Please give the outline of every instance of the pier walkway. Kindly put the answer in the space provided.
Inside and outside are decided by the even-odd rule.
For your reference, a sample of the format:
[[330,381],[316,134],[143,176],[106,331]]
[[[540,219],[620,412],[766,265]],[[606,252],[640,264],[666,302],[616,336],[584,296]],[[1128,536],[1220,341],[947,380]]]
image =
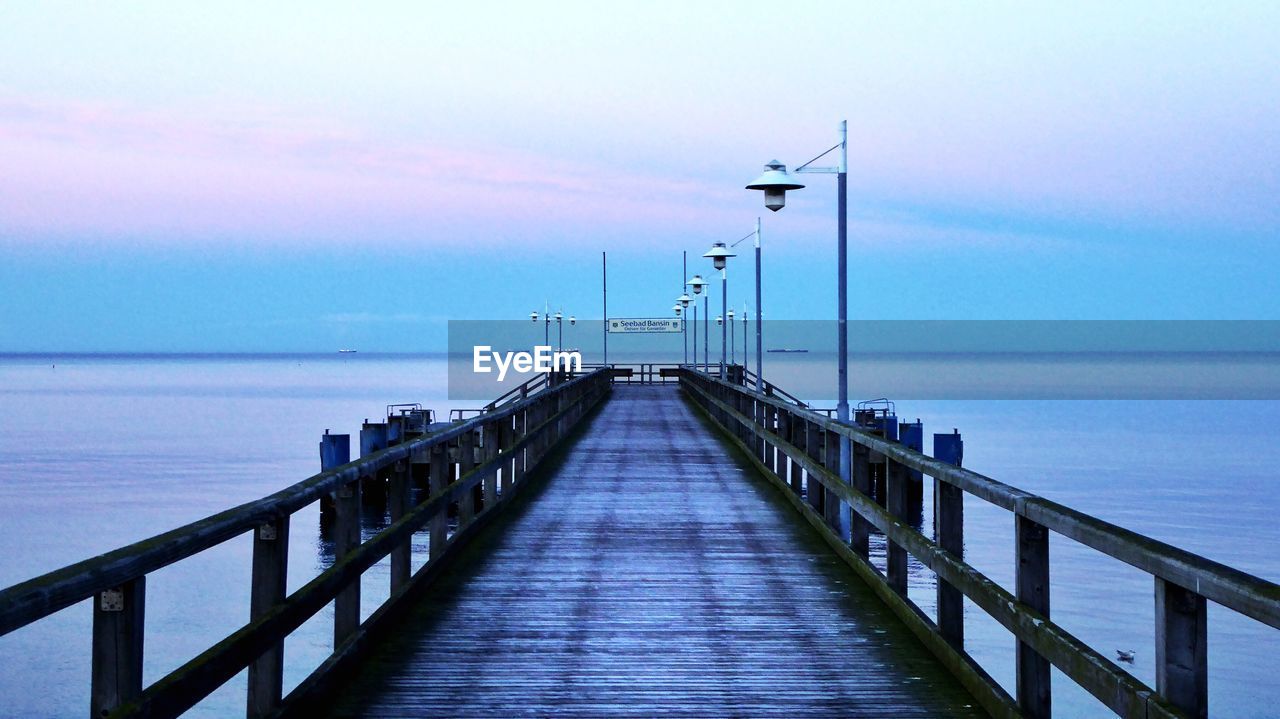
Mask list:
[[[1181,719],[1209,716],[1208,604],[1280,630],[1280,585],[1126,529],[962,467],[963,444],[957,432],[933,435],[932,456],[924,454],[923,424],[899,421],[890,402],[865,402],[844,422],[733,365],[723,378],[691,366],[646,364],[538,376],[480,408],[452,410],[447,422],[418,405],[391,405],[385,421],[364,423],[354,460],[351,436],[325,433],[319,443],[321,471],[270,495],[0,590],[0,636],[79,605],[92,612],[89,715],[95,718],[178,717],[247,669],[244,716],[256,718],[467,716],[1052,717],[1054,669],[1120,717]],[[149,575],[230,541],[253,543],[246,623],[164,676],[143,678]],[[1057,623],[1051,612],[1051,542],[1068,540],[1141,571],[1152,578],[1154,687]],[[965,525],[990,521],[991,512],[964,514],[972,501],[1001,510],[1013,526],[1014,581],[1006,588],[965,560]],[[966,617],[982,613],[1008,631],[1015,669],[1013,692],[1001,687],[965,648]],[[290,527],[300,511],[319,503],[320,533],[332,561],[298,588],[287,585]],[[333,622],[332,653],[285,693],[285,641],[317,614]],[[389,597],[368,616],[362,613],[362,582],[389,581]],[[911,583],[925,579],[935,599],[927,611],[911,599]],[[384,559],[389,572],[368,573]]]
[[759,716],[958,717],[983,715],[969,695],[755,471],[733,455],[670,386],[619,386],[583,435],[579,436],[530,497],[474,541],[465,560],[412,609],[395,636],[367,658],[353,682],[337,690],[333,715],[379,717],[430,716]]

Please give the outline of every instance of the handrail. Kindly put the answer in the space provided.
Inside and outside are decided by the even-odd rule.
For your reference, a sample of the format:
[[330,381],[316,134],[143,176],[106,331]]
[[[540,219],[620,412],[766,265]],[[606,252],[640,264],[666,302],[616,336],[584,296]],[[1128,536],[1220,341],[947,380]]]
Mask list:
[[[830,497],[851,507],[855,517],[886,535],[889,553],[908,552],[937,574],[939,588],[955,588],[1013,633],[1042,662],[1051,663],[1121,716],[1195,716],[1204,705],[1203,679],[1164,676],[1159,694],[1049,619],[1046,593],[1042,613],[1033,597],[1010,593],[963,560],[962,542],[948,548],[918,532],[904,519],[904,507],[895,505],[893,488],[886,509],[857,487],[846,484],[834,471],[831,439],[823,446],[820,436],[847,437],[868,456],[877,453],[885,459],[887,476],[901,487],[903,475],[892,467],[910,468],[1019,516],[1019,532],[1052,531],[1147,572],[1156,577],[1158,613],[1191,611],[1190,629],[1175,621],[1157,629],[1157,640],[1167,647],[1170,661],[1183,661],[1186,651],[1195,651],[1195,637],[1184,632],[1204,632],[1203,600],[1207,599],[1274,628],[1280,628],[1280,585],[1142,535],[985,476],[942,461],[805,408],[705,374],[692,372],[682,375],[682,384],[770,479],[784,488],[802,513],[866,579],[884,590],[878,593],[960,677],[993,684],[960,647],[940,638],[942,618],[934,625],[906,595],[906,573],[890,566],[887,576],[870,565],[865,543],[843,539],[833,531],[831,514],[818,514],[812,490],[807,502],[799,498],[799,469]],[[975,692],[993,715],[1020,711],[997,685]],[[826,457],[795,445],[788,436],[796,426],[810,427],[805,444],[816,441],[827,449]],[[794,464],[790,486],[766,462],[775,449]],[[1186,671],[1203,672],[1206,661],[1200,644],[1200,655],[1182,664],[1196,665]],[[1033,707],[1048,696],[1046,672],[1042,695],[1018,702]],[[935,501],[957,502],[962,492],[951,499],[935,496]],[[1049,567],[1047,550],[1043,555],[1045,578]],[[1020,699],[1024,689],[1020,671]]]
[[[444,533],[443,512],[457,500],[462,522],[452,540],[440,535],[446,551],[481,517],[490,517],[490,498],[500,504],[519,481],[609,389],[606,375],[598,370],[573,378],[470,420],[389,447],[315,475],[275,493],[169,531],[0,590],[0,636],[90,597],[95,597],[94,703],[112,716],[177,716],[251,663],[352,585],[363,571],[398,549],[405,551],[404,580],[393,570],[391,603],[403,594],[408,573],[407,536],[435,518]],[[99,701],[99,660],[141,664],[141,644],[123,653],[131,659],[98,653],[98,604],[110,592],[141,582],[147,574],[241,535],[270,525],[327,495],[341,497],[341,488],[390,470],[407,479],[407,460],[437,454],[451,443],[464,450],[456,459],[431,459],[432,466],[441,461],[462,465],[461,478],[450,483],[441,469],[441,487],[433,483],[431,496],[414,506],[392,511],[392,524],[368,540],[341,551],[334,564],[287,598],[280,584],[280,600],[254,613],[253,621],[143,691],[140,674],[125,682],[135,683],[122,694],[107,686],[111,699]],[[484,515],[470,505],[482,481],[485,499]],[[484,458],[471,457],[471,447],[484,437]],[[106,672],[114,678],[131,673],[126,666]],[[497,472],[502,471],[504,494],[496,495]],[[250,713],[255,716],[253,683],[251,670]],[[430,567],[438,560],[433,534]],[[345,645],[335,647],[335,657],[351,650]],[[280,683],[277,674],[274,705],[278,707]],[[254,591],[258,591],[256,545]],[[426,566],[415,574],[410,584],[422,577]],[[143,616],[139,607],[136,619],[140,625]],[[341,636],[335,614],[335,634]],[[356,632],[364,631],[356,617]]]
[[[506,417],[531,404],[536,398],[527,399],[439,432],[392,446],[328,471],[321,472],[275,493],[234,507],[155,536],[61,568],[0,590],[0,636],[92,596],[97,592],[114,587],[200,552],[253,529],[271,519],[293,513],[342,486],[367,476],[432,446],[446,443],[489,422]],[[584,375],[556,388],[561,391],[592,376]]]

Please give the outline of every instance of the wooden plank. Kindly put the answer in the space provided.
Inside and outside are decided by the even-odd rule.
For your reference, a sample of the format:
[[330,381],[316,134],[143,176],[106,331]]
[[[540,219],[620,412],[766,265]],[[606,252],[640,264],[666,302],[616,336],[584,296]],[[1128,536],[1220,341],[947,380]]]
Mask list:
[[[333,528],[334,560],[340,561],[360,546],[360,480],[337,489],[334,493],[335,519]],[[360,623],[360,583],[358,575],[338,593],[334,600],[334,645],[338,646],[357,629]]]
[[[394,466],[388,481],[388,505],[389,519],[393,523],[403,518],[409,509],[411,484],[411,466],[408,460],[403,460]],[[393,593],[406,584],[411,575],[411,540],[407,539],[390,552],[390,591]]]
[[1202,719],[1208,716],[1207,640],[1207,605],[1205,597],[1193,591],[1155,578],[1156,674],[1156,690],[1189,716]]
[[121,586],[103,591],[94,598],[92,631],[90,717],[103,717],[117,707],[135,698],[141,693],[145,619],[145,577],[139,577]]
[[[256,620],[265,615],[286,597],[290,517],[286,516],[262,525],[254,532],[250,609],[250,621]],[[284,649],[284,642],[280,641],[265,651],[249,665],[247,692],[247,716],[251,719],[270,716],[279,708],[282,696]]]
[[[909,524],[908,510],[908,478],[905,468],[900,464],[886,458],[885,467],[886,511],[897,520]],[[890,587],[901,596],[908,596],[908,569],[907,552],[904,546],[889,538],[886,545],[886,579]]]
[[[1016,545],[1016,595],[1019,602],[1047,619],[1050,615],[1050,586],[1049,541],[1047,528],[1018,515],[1016,519],[1015,541]],[[1048,719],[1051,715],[1051,688],[1050,665],[1047,659],[1023,641],[1018,641],[1016,652],[1016,692],[1018,703],[1025,715],[1034,719]]]

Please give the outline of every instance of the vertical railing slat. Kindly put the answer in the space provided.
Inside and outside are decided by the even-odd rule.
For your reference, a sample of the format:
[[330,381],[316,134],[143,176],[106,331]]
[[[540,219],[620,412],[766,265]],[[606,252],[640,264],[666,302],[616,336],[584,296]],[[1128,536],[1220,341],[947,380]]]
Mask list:
[[[1016,555],[1016,596],[1019,601],[1046,618],[1050,617],[1050,584],[1049,539],[1047,528],[1018,514],[1015,531]],[[1018,705],[1025,715],[1034,719],[1046,719],[1052,715],[1050,663],[1023,641],[1018,641],[1016,651],[1016,690]]]
[[[284,516],[261,526],[254,532],[252,566],[250,620],[255,620],[267,613],[270,609],[284,600],[286,593],[290,516]],[[282,640],[264,652],[249,666],[247,693],[247,716],[251,719],[268,716],[278,709],[282,698],[284,646]]]
[[91,717],[105,716],[114,708],[137,697],[142,692],[142,671],[145,619],[145,575],[112,589],[96,593],[93,599],[91,672]]
[[1207,603],[1205,597],[1193,591],[1156,577],[1155,582],[1155,620],[1156,690],[1190,717],[1208,717],[1207,652]]

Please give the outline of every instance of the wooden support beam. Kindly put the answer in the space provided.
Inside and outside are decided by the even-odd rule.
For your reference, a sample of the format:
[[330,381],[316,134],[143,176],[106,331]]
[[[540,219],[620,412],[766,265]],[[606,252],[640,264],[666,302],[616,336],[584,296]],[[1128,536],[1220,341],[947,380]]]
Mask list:
[[1207,645],[1207,603],[1205,597],[1193,591],[1155,577],[1155,622],[1156,690],[1190,717],[1203,718],[1208,716]]
[[[1049,533],[1044,526],[1019,515],[1016,519],[1016,599],[1047,619],[1050,615],[1050,594]],[[1016,652],[1016,693],[1019,706],[1025,715],[1033,719],[1047,719],[1052,715],[1050,662],[1024,642],[1018,640]]]
[[[803,447],[807,456],[819,464],[822,464],[821,432],[819,427],[816,423],[802,420],[804,441]],[[824,515],[825,494],[824,487],[815,476],[806,476],[806,496],[810,505],[820,516]]]
[[[429,453],[429,495],[435,495],[443,491],[451,479],[449,475],[452,468],[448,447],[442,443],[431,446]],[[429,519],[429,558],[434,559],[442,554],[448,538],[448,504],[446,503]]]
[[[334,535],[334,559],[339,561],[360,545],[360,489],[362,481],[358,480],[338,488],[333,494],[335,510]],[[360,622],[360,580],[357,575],[334,599],[334,647],[338,646],[358,629]]]
[[[798,497],[804,497],[803,466],[797,458],[784,455],[783,462],[789,461],[790,482],[793,489]],[[805,441],[804,422],[793,413],[788,413],[789,442],[802,453]]]
[[112,709],[138,696],[142,690],[142,670],[145,618],[145,575],[117,587],[97,593],[93,600],[91,691],[91,717],[106,716]]
[[[905,466],[886,458],[885,466],[886,510],[895,518],[904,522],[908,522],[909,509],[908,486],[909,479]],[[908,591],[907,550],[900,544],[887,538],[886,545],[886,578],[891,588],[901,596],[907,597]]]
[[[286,598],[290,517],[286,515],[264,524],[254,531],[253,538],[250,621],[257,620]],[[265,651],[249,665],[246,714],[249,719],[270,716],[280,707],[283,684],[284,645],[282,640]]]
[[[934,516],[935,540],[939,546],[960,560],[964,558],[963,520],[964,492],[958,487],[934,478]],[[964,614],[963,593],[956,587],[939,576],[936,587],[937,623],[939,632],[950,645],[960,651],[964,649]],[[955,466],[962,466],[963,446],[959,432],[949,434],[934,434],[934,457]]]
[[[840,470],[840,435],[832,431],[822,430],[821,432],[823,443],[823,465],[833,473],[839,476]],[[830,489],[826,489],[824,499],[824,518],[830,528],[840,534],[840,515],[841,503],[837,494]]]
[[[411,483],[410,462],[406,459],[399,462],[393,467],[388,482],[388,506],[390,522],[394,523],[405,516],[409,509]],[[390,552],[390,590],[393,594],[400,588],[406,585],[411,575],[411,540],[406,539]]]
[[[851,448],[851,480],[853,489],[870,498],[871,492],[871,470],[869,460],[869,450],[864,446],[855,443]],[[869,537],[871,529],[871,525],[862,515],[855,511],[852,515],[850,545],[855,554],[863,559],[867,559],[869,555]]]
[[[486,463],[498,456],[501,442],[498,436],[500,425],[496,422],[490,422],[482,426],[482,445],[481,456]],[[485,477],[481,484],[481,498],[482,507],[486,510],[492,507],[497,499],[498,468],[496,468]]]
[[[458,453],[456,479],[465,476],[475,465],[475,442],[476,436],[474,431],[469,431],[459,436],[457,449]],[[469,524],[476,514],[475,491],[470,490],[459,499],[459,528]]]

